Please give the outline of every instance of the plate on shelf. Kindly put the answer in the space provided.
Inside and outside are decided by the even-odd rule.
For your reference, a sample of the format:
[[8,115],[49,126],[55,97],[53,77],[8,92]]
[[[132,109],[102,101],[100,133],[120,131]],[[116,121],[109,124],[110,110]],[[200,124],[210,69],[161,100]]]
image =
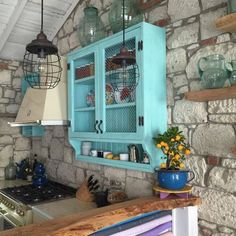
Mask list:
[[95,105],[95,91],[93,90],[89,90],[91,91],[87,94],[86,98],[86,102],[88,107],[94,107]]
[[129,92],[128,88],[124,87],[121,91],[115,91],[115,100],[117,104],[126,103],[130,102],[131,99],[130,94],[130,90]]
[[109,105],[114,103],[115,97],[114,93],[114,89],[111,84],[107,83],[106,84],[106,104]]

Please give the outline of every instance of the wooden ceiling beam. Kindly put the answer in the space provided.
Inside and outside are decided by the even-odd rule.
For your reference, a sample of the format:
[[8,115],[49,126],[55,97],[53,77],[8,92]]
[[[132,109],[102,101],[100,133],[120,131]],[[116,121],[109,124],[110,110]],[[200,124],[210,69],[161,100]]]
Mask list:
[[10,18],[5,29],[2,33],[0,39],[0,52],[1,52],[10,34],[14,27],[22,12],[24,8],[28,1],[29,0],[18,0],[18,1],[13,12],[12,13]]

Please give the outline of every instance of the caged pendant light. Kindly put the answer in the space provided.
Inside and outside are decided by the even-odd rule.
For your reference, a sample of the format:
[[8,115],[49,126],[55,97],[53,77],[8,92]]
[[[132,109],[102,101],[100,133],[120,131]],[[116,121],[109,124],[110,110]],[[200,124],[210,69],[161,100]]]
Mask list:
[[41,0],[41,29],[39,34],[38,34],[36,39],[31,42],[32,43],[27,44],[23,62],[23,69],[25,80],[29,83],[30,87],[37,89],[51,89],[56,87],[60,81],[62,69],[59,56],[57,47],[50,41],[47,38],[43,31],[43,0]]
[[120,49],[120,52],[111,59],[112,65],[111,64],[111,69],[108,75],[108,79],[110,84],[111,84],[115,91],[121,92],[124,97],[128,96],[130,95],[132,91],[134,91],[138,84],[140,75],[138,65],[136,64],[136,60],[135,53],[128,50],[125,44],[125,0],[123,0],[122,8],[123,12],[122,11],[123,27],[123,40],[122,45]]

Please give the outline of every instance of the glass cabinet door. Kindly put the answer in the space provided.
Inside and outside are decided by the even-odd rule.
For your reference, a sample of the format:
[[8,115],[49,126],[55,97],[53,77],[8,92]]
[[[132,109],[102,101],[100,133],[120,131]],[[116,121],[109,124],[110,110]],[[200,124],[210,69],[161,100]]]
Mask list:
[[97,71],[95,60],[96,62],[96,52],[90,52],[92,53],[87,52],[87,54],[80,57],[73,61],[73,69],[72,73],[74,74],[74,78],[72,82],[73,83],[72,88],[75,91],[72,91],[73,97],[71,97],[72,110],[72,114],[74,122],[74,124],[72,124],[72,128],[73,132],[78,132],[81,138],[83,135],[88,136],[88,132],[92,135],[96,134],[96,120],[97,108],[96,104],[98,103],[98,97],[96,89],[97,84],[96,77]]
[[[126,83],[118,84],[119,88],[115,87],[117,84],[115,79],[110,79],[114,76],[119,79],[119,76],[123,76],[123,68],[120,67],[112,63],[112,58],[119,53],[122,46],[122,37],[119,42],[115,41],[117,43],[112,42],[103,49],[104,61],[103,59],[104,77],[104,81],[102,91],[104,91],[102,101],[103,99],[103,136],[118,138],[124,138],[124,134],[127,134],[126,138],[136,138],[138,133],[140,132],[140,128],[138,122],[138,117],[141,112],[140,109],[141,109],[137,99],[136,94],[138,94],[139,86],[132,91],[126,87]],[[138,42],[138,38],[133,34],[127,37],[125,45],[128,50],[130,54],[136,55],[136,50]],[[127,68],[126,75],[127,85],[134,80],[133,75],[140,72],[138,71],[134,71],[133,66]]]

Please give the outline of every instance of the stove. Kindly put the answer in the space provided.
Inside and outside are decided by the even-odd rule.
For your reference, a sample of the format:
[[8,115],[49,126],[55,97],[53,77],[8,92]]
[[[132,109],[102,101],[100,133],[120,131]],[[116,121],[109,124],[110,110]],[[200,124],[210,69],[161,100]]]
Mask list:
[[4,222],[10,224],[14,227],[28,224],[32,223],[32,211],[31,206],[38,204],[40,204],[67,198],[75,197],[76,190],[72,188],[59,183],[48,180],[47,184],[42,186],[26,185],[15,187],[5,188],[0,190],[0,217],[1,215],[0,224],[0,229],[4,228],[3,225]]

